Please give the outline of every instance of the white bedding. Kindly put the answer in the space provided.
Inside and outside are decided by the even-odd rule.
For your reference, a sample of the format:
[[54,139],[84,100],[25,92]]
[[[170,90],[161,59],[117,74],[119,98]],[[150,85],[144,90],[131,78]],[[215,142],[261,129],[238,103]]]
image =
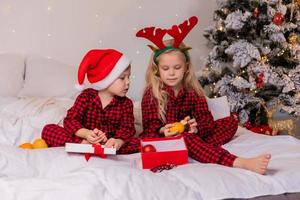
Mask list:
[[[10,200],[15,199],[27,200],[64,199],[80,200],[119,199],[181,199],[195,200],[204,199],[243,198],[290,192],[300,192],[300,141],[290,136],[268,136],[256,134],[242,128],[238,128],[238,136],[224,147],[239,156],[249,157],[263,153],[271,153],[272,157],[267,174],[261,175],[241,169],[231,168],[213,164],[202,164],[192,160],[187,165],[179,166],[171,170],[160,173],[153,173],[148,170],[141,169],[140,154],[109,156],[106,160],[94,156],[87,163],[82,154],[67,154],[63,147],[40,150],[23,150],[13,146],[27,139],[39,136],[43,123],[50,122],[58,123],[65,114],[66,109],[73,102],[70,100],[58,99],[38,99],[32,98],[12,101],[7,106],[1,107],[0,112],[0,199]],[[25,131],[36,131],[33,135]]]
[[18,145],[27,142],[31,142],[35,139],[40,137],[41,130],[45,124],[50,123],[60,123],[63,119],[66,113],[67,108],[71,107],[73,100],[65,98],[39,98],[35,97],[25,98],[6,98],[0,97],[0,143]]

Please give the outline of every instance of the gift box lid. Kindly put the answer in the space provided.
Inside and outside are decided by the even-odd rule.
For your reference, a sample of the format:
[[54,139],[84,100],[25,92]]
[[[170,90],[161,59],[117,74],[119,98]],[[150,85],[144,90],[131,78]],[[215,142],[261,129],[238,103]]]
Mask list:
[[[80,153],[94,153],[95,151],[95,147],[91,144],[86,144],[70,143],[66,143],[65,146],[65,151],[69,152]],[[100,146],[104,149],[103,153],[106,154],[115,155],[116,153],[116,149],[114,148],[105,148],[104,145],[102,145]]]

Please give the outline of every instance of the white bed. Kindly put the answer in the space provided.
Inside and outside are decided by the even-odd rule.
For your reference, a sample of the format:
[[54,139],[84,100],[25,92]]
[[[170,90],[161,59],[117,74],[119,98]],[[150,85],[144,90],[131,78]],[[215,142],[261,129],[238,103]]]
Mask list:
[[237,155],[251,156],[261,153],[268,152],[273,155],[266,175],[261,175],[240,169],[230,168],[213,164],[203,164],[190,160],[189,164],[179,166],[168,171],[157,173],[141,169],[140,164],[140,154],[110,156],[106,159],[92,157],[87,163],[82,154],[72,154],[66,153],[63,147],[40,150],[22,150],[14,146],[2,144],[0,146],[0,189],[1,199],[20,199],[24,200],[31,199],[73,199],[84,200],[105,199],[198,199],[248,198],[265,195],[273,195],[291,192],[300,192],[300,143],[297,139],[287,136],[272,137],[254,134],[243,129],[239,129],[240,135],[224,147]]
[[[272,158],[266,175],[261,175],[241,169],[231,168],[213,164],[204,164],[191,160],[187,164],[159,173],[154,173],[149,170],[141,169],[140,154],[110,156],[106,159],[92,157],[87,163],[82,154],[72,154],[66,153],[63,147],[38,150],[24,150],[17,147],[21,143],[30,142],[39,137],[43,126],[47,123],[61,123],[67,109],[73,103],[73,99],[63,95],[54,95],[55,90],[50,90],[56,82],[51,82],[52,86],[42,86],[38,83],[31,83],[45,88],[46,92],[55,97],[48,97],[44,95],[36,95],[39,88],[29,88],[25,78],[25,86],[21,88],[22,92],[17,95],[4,95],[0,89],[0,130],[0,199],[13,200],[18,199],[23,200],[70,199],[74,200],[113,199],[146,199],[188,199],[186,200],[237,198],[248,198],[267,195],[300,192],[300,141],[290,136],[266,136],[253,133],[243,128],[239,128],[236,138],[223,147],[239,156],[249,157],[264,153],[272,153]],[[222,117],[223,113],[228,111],[228,107],[221,106],[222,110],[213,105],[220,105],[220,101],[216,102],[210,101],[209,105],[215,117]],[[140,122],[139,109],[137,106],[135,112],[136,120]],[[31,75],[25,77],[31,77],[30,81],[34,80]]]

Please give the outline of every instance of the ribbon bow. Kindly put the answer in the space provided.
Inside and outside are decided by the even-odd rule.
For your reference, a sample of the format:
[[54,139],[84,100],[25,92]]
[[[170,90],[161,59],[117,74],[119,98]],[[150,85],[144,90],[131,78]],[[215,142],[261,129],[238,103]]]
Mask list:
[[104,148],[101,147],[101,145],[95,144],[91,145],[94,147],[94,153],[86,153],[84,154],[86,161],[88,161],[92,155],[96,155],[100,157],[105,159],[106,158],[108,157],[104,154]]

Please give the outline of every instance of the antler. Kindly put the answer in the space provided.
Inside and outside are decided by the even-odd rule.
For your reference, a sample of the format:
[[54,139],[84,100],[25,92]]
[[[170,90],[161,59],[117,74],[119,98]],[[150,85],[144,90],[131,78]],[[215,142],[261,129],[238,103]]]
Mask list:
[[183,40],[196,24],[197,24],[198,20],[196,16],[192,16],[194,17],[191,17],[187,20],[186,20],[181,24],[177,26],[178,25],[173,25],[171,29],[167,30],[167,33],[173,37],[174,38],[174,42],[173,47],[179,47],[180,44]]
[[[136,36],[139,37],[143,37],[149,40],[154,43],[157,47],[161,49],[165,48],[165,46],[163,42],[163,38],[167,31],[168,30],[152,27],[148,27],[143,29],[142,29],[136,33]],[[155,34],[154,32],[155,30]]]

